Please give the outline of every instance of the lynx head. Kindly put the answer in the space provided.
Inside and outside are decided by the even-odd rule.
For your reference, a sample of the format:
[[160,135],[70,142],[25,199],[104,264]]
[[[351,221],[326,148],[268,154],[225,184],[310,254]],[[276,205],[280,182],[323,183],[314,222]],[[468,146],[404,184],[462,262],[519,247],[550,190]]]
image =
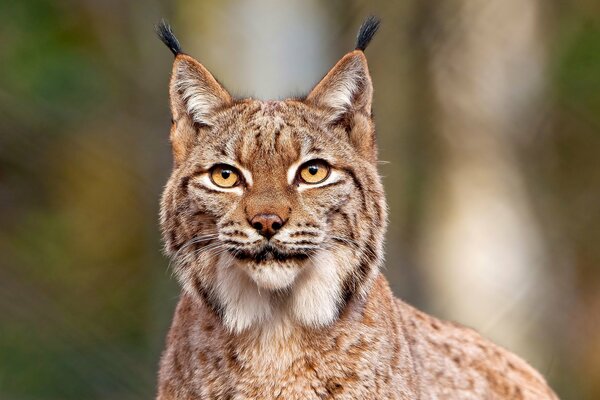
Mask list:
[[305,97],[276,101],[262,101],[250,98],[238,99],[232,97],[204,66],[181,50],[169,27],[164,23],[158,27],[158,34],[175,55],[170,86],[170,101],[173,120],[170,134],[175,166],[162,196],[161,225],[167,254],[172,258],[178,278],[184,289],[210,307],[230,330],[238,332],[278,318],[307,327],[317,327],[332,323],[348,303],[365,295],[379,270],[386,219],[386,205],[377,169],[377,150],[371,108],[373,90],[365,56],[363,52],[378,27],[378,20],[369,17],[361,27],[355,50],[345,55]]

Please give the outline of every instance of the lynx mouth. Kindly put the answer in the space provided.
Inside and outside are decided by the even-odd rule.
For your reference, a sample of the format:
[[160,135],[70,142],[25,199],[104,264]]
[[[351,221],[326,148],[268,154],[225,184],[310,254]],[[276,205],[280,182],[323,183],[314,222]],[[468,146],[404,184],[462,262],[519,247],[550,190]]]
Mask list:
[[284,291],[292,286],[300,273],[307,266],[311,254],[310,250],[297,251],[277,248],[274,244],[266,243],[266,244],[251,250],[230,250],[230,254],[238,261],[237,266],[247,274],[254,283],[260,288],[272,291]]
[[244,250],[236,250],[231,253],[237,260],[254,261],[255,263],[278,262],[291,261],[289,260],[303,261],[309,258],[309,252],[285,251],[280,250],[269,244],[256,251]]

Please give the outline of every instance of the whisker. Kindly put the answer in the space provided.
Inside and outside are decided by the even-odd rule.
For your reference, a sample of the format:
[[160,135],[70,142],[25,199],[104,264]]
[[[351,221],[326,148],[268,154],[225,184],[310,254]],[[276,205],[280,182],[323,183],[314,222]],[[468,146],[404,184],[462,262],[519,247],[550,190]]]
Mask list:
[[209,233],[193,237],[182,245],[172,257],[166,269],[171,269],[172,265],[179,257],[180,253],[188,247],[194,244],[206,241],[214,240],[218,235],[215,233]]
[[[178,267],[183,266],[192,257],[196,257],[198,252],[204,249],[210,248],[215,243],[211,243],[184,255],[181,257],[182,251],[192,245],[204,242],[208,242],[212,241],[216,239],[218,235],[216,234],[207,234],[194,237],[185,243],[174,255],[169,263],[168,268],[171,268],[174,263]],[[172,269],[174,272],[175,268]]]

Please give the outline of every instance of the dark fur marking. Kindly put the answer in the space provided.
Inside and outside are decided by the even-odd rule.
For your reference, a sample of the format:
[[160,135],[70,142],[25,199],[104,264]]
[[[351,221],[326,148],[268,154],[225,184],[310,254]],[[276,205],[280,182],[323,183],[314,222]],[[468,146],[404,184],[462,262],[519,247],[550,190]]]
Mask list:
[[286,253],[279,251],[279,250],[269,246],[264,248],[257,252],[256,251],[240,250],[233,252],[233,256],[237,258],[242,260],[246,260],[250,259],[256,262],[261,262],[271,260],[282,261],[291,260],[289,259],[303,260],[307,259],[309,255],[308,252],[294,252]]
[[351,224],[350,219],[347,213],[338,209],[337,208],[334,212],[338,213],[344,220],[346,226],[350,226],[351,228]]
[[232,236],[236,236],[234,235],[240,236],[246,238],[249,236],[244,232],[239,230],[234,230],[225,234],[228,234]]
[[274,147],[276,150],[279,148],[279,144],[281,135],[281,129],[279,128],[277,128],[274,133],[275,134],[275,138]]
[[358,247],[357,246],[357,245],[353,243],[349,243],[346,241],[342,239],[334,237],[335,238],[331,238],[331,240],[337,243],[339,243],[343,245],[350,246],[354,248]]
[[196,291],[200,297],[211,311],[217,315],[220,319],[224,319],[224,312],[223,308],[219,305],[218,301],[211,296],[209,292],[203,287],[198,277],[194,276],[192,283]]
[[377,254],[372,245],[374,238],[374,234],[371,230],[369,237],[365,243],[365,247],[361,252],[360,262],[356,270],[358,274],[352,274],[342,283],[342,302],[344,306],[347,304],[356,292],[362,285],[372,269],[373,264],[377,258]]
[[356,218],[356,214],[353,214],[353,220],[350,222],[349,220],[348,224],[350,227],[349,231],[350,239],[353,241],[357,240],[356,239],[356,229],[357,223]]
[[180,44],[178,40],[175,36],[170,25],[163,18],[155,27],[155,31],[161,41],[170,49],[172,53],[176,56],[182,52]]
[[221,241],[225,244],[229,244],[228,245],[240,247],[241,246],[246,246],[252,243],[246,243],[231,239],[224,239]]
[[346,168],[342,170],[350,175],[354,183],[357,187],[361,194],[362,205],[363,209],[366,209],[367,202],[366,197],[365,190],[362,184],[357,177],[354,171],[350,168]]
[[357,36],[356,45],[355,49],[358,50],[364,51],[367,47],[375,34],[378,30],[380,25],[380,19],[374,16],[368,16],[365,20],[360,27]]
[[190,178],[189,176],[186,176],[182,178],[180,183],[180,187],[184,195],[187,195],[188,193],[188,186]]
[[289,243],[282,242],[282,243],[292,245],[317,245],[319,244],[309,240],[299,240],[297,241],[296,241]]
[[314,232],[308,231],[297,231],[299,232],[294,232],[288,235],[291,237],[306,236],[318,237],[319,235],[319,234]]
[[170,244],[172,249],[176,251],[177,251],[182,247],[184,243],[183,242],[179,242],[177,238],[177,234],[175,230],[171,230],[169,233],[170,239]]
[[343,392],[343,385],[339,383],[330,381],[331,382],[327,382],[326,387],[327,392],[331,395],[335,395]]

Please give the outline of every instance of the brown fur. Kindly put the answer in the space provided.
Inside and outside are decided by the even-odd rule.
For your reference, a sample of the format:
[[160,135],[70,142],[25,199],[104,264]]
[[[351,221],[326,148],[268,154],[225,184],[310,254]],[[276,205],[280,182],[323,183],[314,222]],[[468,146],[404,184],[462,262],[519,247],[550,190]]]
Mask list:
[[[375,131],[371,114],[372,86],[364,54],[359,49],[345,55],[306,98],[264,102],[252,99],[234,100],[201,64],[185,54],[176,55],[170,89],[173,124],[171,134],[175,165],[161,201],[161,224],[167,252],[172,258],[183,290],[161,362],[158,399],[529,399],[556,398],[539,374],[520,358],[481,338],[475,331],[425,315],[393,297],[385,278],[379,273],[386,222],[386,204],[376,165]],[[309,185],[298,180],[296,170],[308,159],[326,160],[332,171],[323,184]],[[231,189],[217,188],[209,178],[212,165],[227,164],[239,169],[241,184]],[[275,215],[285,224],[271,239],[259,235],[250,222],[255,215]]]

